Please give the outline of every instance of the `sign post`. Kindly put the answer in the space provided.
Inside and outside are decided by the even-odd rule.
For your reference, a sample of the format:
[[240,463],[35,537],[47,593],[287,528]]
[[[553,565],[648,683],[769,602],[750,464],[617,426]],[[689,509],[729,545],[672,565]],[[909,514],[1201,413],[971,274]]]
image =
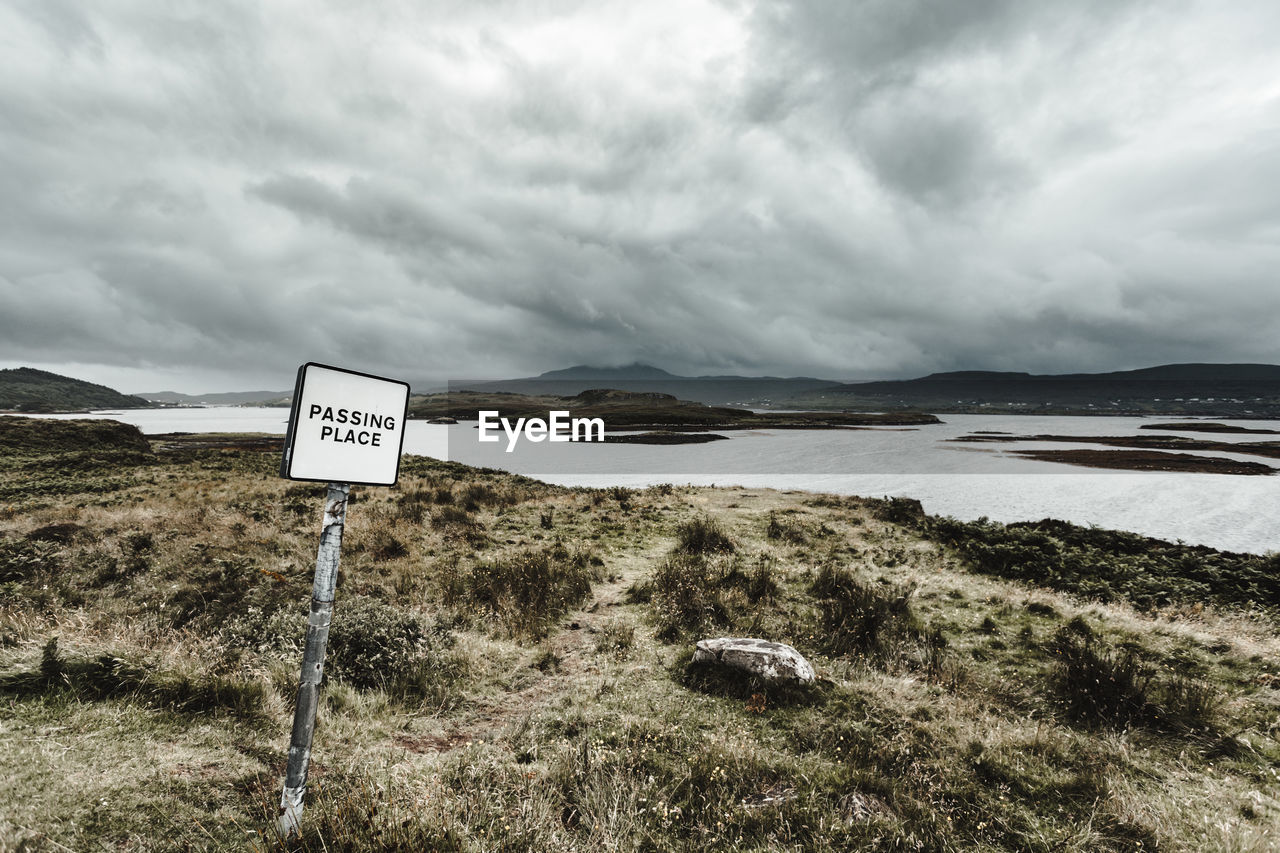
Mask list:
[[277,829],[283,839],[299,833],[321,681],[337,583],[341,545],[351,484],[392,485],[397,481],[410,386],[402,382],[308,362],[299,369],[280,472],[283,478],[328,482],[306,638]]
[[322,532],[316,566],[311,605],[291,736],[286,773],[280,807],[279,832],[285,838],[298,833],[306,785],[314,727],[337,580],[349,485],[330,483],[325,503]]

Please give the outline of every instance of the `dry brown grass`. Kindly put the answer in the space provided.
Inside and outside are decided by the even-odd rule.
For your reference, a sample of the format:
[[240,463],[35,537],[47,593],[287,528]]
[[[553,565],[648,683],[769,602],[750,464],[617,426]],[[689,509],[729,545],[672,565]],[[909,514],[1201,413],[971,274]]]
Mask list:
[[[631,490],[625,495],[562,489],[410,458],[398,489],[360,489],[350,508],[337,608],[358,597],[419,618],[449,644],[430,646],[460,663],[465,677],[409,695],[333,679],[326,685],[316,736],[305,849],[381,850],[390,840],[419,849],[665,850],[1024,849],[1063,850],[1264,850],[1280,844],[1279,757],[1280,645],[1270,616],[1211,608],[1138,612],[1122,603],[1100,604],[969,573],[952,554],[851,499],[740,488]],[[324,488],[280,482],[260,454],[204,452],[130,473],[132,486],[115,492],[48,496],[0,515],[0,540],[16,541],[49,524],[75,523],[90,532],[39,552],[55,562],[37,584],[12,580],[0,610],[0,782],[9,794],[0,816],[0,849],[233,849],[267,825],[283,766],[298,662],[275,649],[225,645],[214,631],[247,608],[305,608]],[[653,604],[626,600],[673,553],[682,524],[710,518],[735,545],[734,553],[709,555],[740,573],[720,593],[724,633],[756,633],[795,645],[811,658],[824,682],[808,703],[741,699],[688,689],[679,680],[692,634],[664,638]],[[1078,616],[1110,644],[1132,644],[1153,665],[1187,667],[1222,695],[1213,735],[1182,736],[1138,727],[1077,728],[1050,688],[1053,634]],[[920,628],[943,636],[949,669],[943,676],[908,655],[892,665],[852,651],[824,653],[822,608],[810,589],[824,567],[838,567],[872,590],[911,586],[910,609]],[[590,593],[532,634],[508,629],[493,606],[445,591],[483,567],[558,546],[597,557]],[[40,680],[43,651],[53,636],[69,675],[62,684]],[[773,591],[753,598],[748,591],[757,567],[767,565]],[[129,662],[129,680],[94,668],[105,656]],[[433,523],[445,506],[465,512],[467,525]],[[770,537],[770,516],[798,534]]]

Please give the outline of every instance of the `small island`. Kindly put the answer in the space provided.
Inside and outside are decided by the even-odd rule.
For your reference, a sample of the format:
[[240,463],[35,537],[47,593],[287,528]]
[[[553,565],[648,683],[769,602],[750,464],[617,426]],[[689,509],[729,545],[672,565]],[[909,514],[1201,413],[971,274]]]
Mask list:
[[1260,463],[1180,453],[1169,453],[1157,451],[1074,449],[1070,450],[1013,450],[1015,455],[1031,459],[1094,468],[1139,471],[1208,473],[1246,475],[1268,475],[1276,473],[1276,468]]
[[550,410],[567,410],[573,417],[602,418],[607,431],[701,432],[711,430],[774,429],[838,429],[884,427],[917,427],[943,423],[934,415],[920,412],[869,413],[824,411],[758,412],[742,408],[709,406],[698,402],[681,400],[670,394],[593,388],[572,396],[537,395],[497,392],[459,391],[410,397],[409,417],[430,421],[448,417],[461,421],[477,420],[479,411],[498,411],[503,418],[546,417]]
[[1214,422],[1198,422],[1191,422],[1151,424],[1144,424],[1138,428],[1145,430],[1153,430],[1187,432],[1217,433],[1228,434],[1266,434],[1273,435],[1280,434],[1278,430],[1259,428],[1252,428]]
[[606,434],[605,443],[615,443],[657,445],[701,444],[717,441],[727,440],[727,436],[720,435],[713,433],[669,431],[653,431],[637,434]]
[[1082,436],[1038,434],[1024,436],[980,434],[975,433],[946,440],[957,443],[992,443],[1043,442],[1093,444],[1138,450],[1222,452],[1256,456],[1265,458],[1280,459],[1280,442],[1231,442],[1189,438],[1178,436]]

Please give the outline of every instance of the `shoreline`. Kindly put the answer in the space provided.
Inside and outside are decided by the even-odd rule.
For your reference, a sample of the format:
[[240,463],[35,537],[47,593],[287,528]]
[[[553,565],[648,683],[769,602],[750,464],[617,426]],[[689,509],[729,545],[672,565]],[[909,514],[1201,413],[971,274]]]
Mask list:
[[[751,475],[740,467],[725,471],[680,471],[679,459],[694,461],[703,458],[703,451],[669,448],[660,469],[612,476],[606,471],[591,472],[597,462],[578,472],[530,471],[528,475],[552,482],[597,486],[645,486],[674,481],[706,484],[741,483],[755,486],[820,493],[909,496],[923,500],[931,511],[966,519],[993,517],[1009,523],[1051,517],[1172,540],[1183,540],[1230,551],[1262,554],[1280,549],[1274,533],[1258,514],[1242,515],[1242,498],[1268,517],[1278,512],[1266,478],[1212,473],[1174,474],[1152,471],[1131,473],[1026,460],[1026,469],[963,470],[933,474],[918,466],[916,470],[856,473],[807,468],[790,476],[780,471]],[[205,453],[197,445],[229,453],[240,447],[277,453],[284,436],[271,430],[251,436],[235,428],[236,417],[221,420],[234,431],[211,434],[201,431],[179,435],[157,429],[151,438],[164,440],[191,453]],[[47,488],[42,482],[57,480],[56,470],[34,474],[31,483],[0,487],[0,503]],[[1156,514],[1145,510],[1151,490],[1159,491],[1168,511]],[[443,455],[444,446],[423,445],[406,451],[405,465],[414,454]],[[778,432],[778,439],[801,448],[809,445],[810,437]],[[575,447],[571,458],[609,459],[606,450],[593,454]],[[13,418],[9,421],[63,424],[66,418]],[[1221,497],[1211,505],[1204,505],[1201,477],[1210,493]],[[472,462],[498,469],[508,468],[500,458]],[[187,419],[181,418],[163,421],[171,430]],[[933,439],[916,438],[911,441],[933,445]],[[1223,516],[1217,507],[1234,507]],[[719,441],[707,453],[718,453]],[[1182,508],[1202,507],[1192,513]],[[825,433],[814,432],[813,441]],[[90,460],[95,454],[79,454]]]

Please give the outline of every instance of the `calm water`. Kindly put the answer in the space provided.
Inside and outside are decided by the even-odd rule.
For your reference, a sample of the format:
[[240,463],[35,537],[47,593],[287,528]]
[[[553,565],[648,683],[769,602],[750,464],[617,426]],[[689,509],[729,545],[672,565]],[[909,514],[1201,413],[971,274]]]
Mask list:
[[[944,424],[911,430],[729,431],[727,440],[704,445],[654,446],[521,443],[513,453],[503,452],[507,442],[480,444],[473,424],[439,426],[409,422],[404,451],[499,468],[566,485],[644,485],[663,482],[768,487],[878,496],[906,496],[920,499],[927,511],[970,520],[983,516],[1002,521],[1057,518],[1238,551],[1266,552],[1280,549],[1280,477],[1106,472],[1023,459],[1009,454],[1010,445],[950,444],[945,439],[984,430],[1017,434],[1100,435],[1159,434],[1137,429],[1151,419],[948,415]],[[208,408],[101,412],[92,414],[135,424],[145,432],[285,432],[286,409]],[[1224,441],[1269,440],[1280,436],[1205,435]],[[1280,422],[1239,421],[1244,426],[1280,429]],[[1016,448],[1093,446],[1019,443]],[[1238,459],[1266,460],[1228,453]]]

